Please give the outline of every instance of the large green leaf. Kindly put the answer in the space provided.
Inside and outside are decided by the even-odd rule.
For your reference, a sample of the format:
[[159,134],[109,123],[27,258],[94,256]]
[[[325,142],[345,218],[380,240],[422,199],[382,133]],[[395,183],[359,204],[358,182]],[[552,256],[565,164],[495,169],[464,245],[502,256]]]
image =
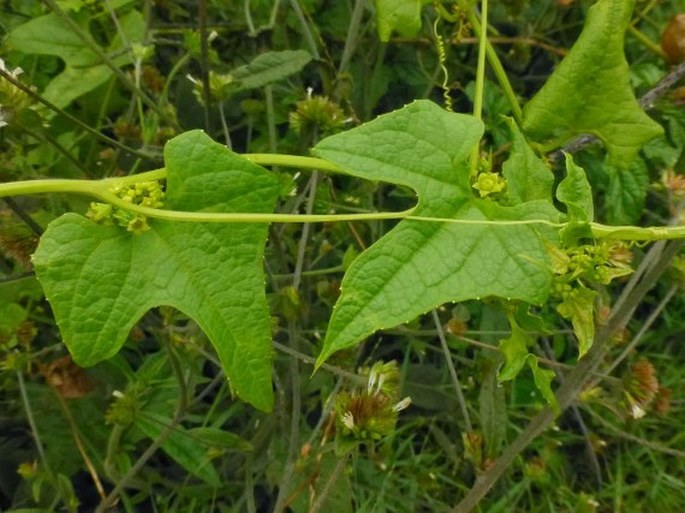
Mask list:
[[[523,300],[540,305],[547,297],[551,276],[547,254],[535,229],[530,225],[461,224],[445,222],[429,222],[409,219],[403,221],[353,262],[342,283],[342,293],[333,313],[319,363],[338,350],[354,345],[375,331],[405,322],[443,303],[492,296]],[[418,193],[416,215],[467,220],[519,220],[529,218],[556,219],[550,201],[533,201],[510,207],[503,207],[492,201],[475,197],[471,188],[468,158],[483,133],[482,123],[471,116],[450,113],[427,101],[418,101],[350,131],[327,138],[316,146],[315,153],[335,163],[351,175],[409,186]]]
[[585,133],[595,135],[601,139],[607,147],[611,164],[624,168],[628,167],[640,149],[646,142],[662,133],[661,127],[644,113],[637,102],[629,83],[629,68],[623,52],[624,33],[629,23],[635,0],[599,0],[589,11],[584,28],[578,40],[542,88],[524,108],[523,131],[533,139],[543,143],[547,150],[560,146],[576,135]]
[[[183,311],[197,322],[210,339],[237,394],[257,407],[266,410],[272,406],[270,325],[263,287],[264,281],[262,262],[267,230],[266,224],[208,224],[150,221],[151,230],[134,235],[117,226],[96,225],[80,215],[66,214],[49,225],[34,256],[36,273],[50,301],[64,340],[78,363],[90,365],[112,356],[120,349],[132,327],[146,311],[155,306],[168,305]],[[276,179],[265,170],[234,154],[198,130],[174,138],[165,148],[167,179],[167,207],[177,210],[237,212],[272,212],[279,187]]]

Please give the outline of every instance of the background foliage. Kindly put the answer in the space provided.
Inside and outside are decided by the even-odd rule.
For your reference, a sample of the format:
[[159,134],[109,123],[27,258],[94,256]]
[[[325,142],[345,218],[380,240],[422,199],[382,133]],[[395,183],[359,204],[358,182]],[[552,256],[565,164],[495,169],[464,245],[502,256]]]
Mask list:
[[[238,400],[223,376],[217,355],[198,325],[186,317],[196,305],[178,304],[150,310],[130,332],[121,352],[85,371],[70,361],[28,259],[48,222],[69,211],[86,213],[89,203],[76,196],[54,196],[8,201],[0,212],[0,331],[2,366],[0,373],[0,508],[12,511],[91,511],[114,489],[120,511],[395,511],[449,511],[545,404],[530,372],[501,384],[496,379],[503,360],[496,348],[529,348],[562,384],[579,353],[571,329],[551,301],[530,313],[508,310],[495,301],[465,301],[371,336],[364,345],[337,353],[312,377],[343,273],[355,257],[394,227],[392,222],[270,225],[264,261],[271,320],[247,317],[257,333],[271,332],[274,346],[274,412],[265,414]],[[100,179],[160,168],[166,141],[198,127],[237,152],[306,154],[318,141],[423,97],[452,105],[456,112],[471,112],[478,42],[462,11],[451,3],[382,1],[158,1],[10,0],[2,2],[4,76],[1,82],[0,181],[52,177]],[[682,261],[676,263],[643,299],[627,326],[611,339],[599,371],[576,403],[518,457],[479,507],[481,511],[637,511],[649,504],[655,511],[678,511],[685,500],[682,423]],[[663,225],[678,219],[685,187],[682,178],[685,137],[682,92],[677,88],[649,108],[649,116],[665,129],[636,156],[625,152],[622,125],[649,121],[636,109],[624,120],[607,119],[606,131],[619,138],[607,163],[599,144],[574,153],[574,161],[584,167],[595,195],[595,218],[605,223]],[[491,3],[491,39],[522,105],[536,93],[578,38],[593,1],[511,1]],[[276,200],[278,212],[337,213],[404,209],[414,203],[413,193],[403,187],[327,174],[274,169],[269,176],[272,198],[235,197],[233,209]],[[653,88],[672,63],[658,44],[673,14],[685,11],[682,0],[637,2],[625,39],[628,79],[638,97]],[[493,74],[488,76],[484,101],[487,146],[493,169],[498,170],[510,152],[512,136],[505,116],[516,115]],[[233,286],[247,277],[233,275],[231,256],[220,253],[190,256],[178,274],[211,268],[206,287]],[[160,240],[184,246],[184,237],[264,240],[266,233],[226,226],[190,234],[160,226]],[[588,89],[545,101],[559,105],[555,115],[583,125],[578,106],[588,102],[598,70],[588,70]],[[596,287],[599,327],[627,281]],[[144,246],[137,281],[153,280],[156,246]],[[214,207],[212,195],[175,198],[168,199],[187,209]],[[646,247],[632,246],[611,257],[650,265]],[[343,415],[354,407],[357,419],[368,413],[367,431],[350,430]],[[525,133],[534,135],[539,121],[534,101],[526,107]],[[61,250],[77,259],[84,249],[69,230]],[[625,101],[625,91],[600,91],[598,104]],[[411,128],[418,136],[440,137],[428,121]],[[414,404],[399,414],[391,407],[408,395]],[[145,311],[147,298],[134,296],[129,308]],[[493,264],[485,254],[473,267],[486,272]],[[259,264],[259,253],[241,255]],[[325,141],[317,151],[332,151]],[[75,313],[72,322],[88,324]],[[374,385],[381,374],[388,383]]]

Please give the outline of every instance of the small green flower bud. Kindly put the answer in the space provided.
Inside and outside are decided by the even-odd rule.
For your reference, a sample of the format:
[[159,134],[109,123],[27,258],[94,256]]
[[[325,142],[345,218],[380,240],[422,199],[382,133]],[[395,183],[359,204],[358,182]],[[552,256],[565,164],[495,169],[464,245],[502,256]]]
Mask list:
[[500,174],[491,172],[484,172],[479,174],[473,187],[474,189],[478,190],[481,198],[493,194],[502,192],[506,186],[506,179],[501,176]]

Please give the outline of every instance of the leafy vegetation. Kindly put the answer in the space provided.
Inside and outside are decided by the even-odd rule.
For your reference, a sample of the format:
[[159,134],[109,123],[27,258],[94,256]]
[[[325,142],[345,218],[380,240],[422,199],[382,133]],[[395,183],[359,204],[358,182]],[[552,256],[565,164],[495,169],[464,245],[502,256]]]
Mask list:
[[682,1],[586,0],[549,2],[308,1],[182,2],[11,0],[2,4],[5,36],[0,65],[0,198],[0,351],[1,363],[0,507],[9,511],[393,511],[676,511],[685,499],[682,433],[681,326],[683,157],[685,125],[678,82],[685,73],[677,43]]

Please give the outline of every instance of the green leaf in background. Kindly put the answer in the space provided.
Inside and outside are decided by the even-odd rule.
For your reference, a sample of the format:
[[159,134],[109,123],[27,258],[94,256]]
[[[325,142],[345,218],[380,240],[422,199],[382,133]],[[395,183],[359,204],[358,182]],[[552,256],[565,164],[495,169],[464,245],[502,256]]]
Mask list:
[[[342,293],[331,318],[319,363],[336,351],[354,345],[377,330],[401,324],[443,303],[491,296],[518,299],[537,304],[546,301],[551,281],[547,253],[536,230],[529,225],[474,225],[404,220],[353,262],[341,284]],[[527,202],[513,207],[503,207],[492,201],[476,198],[471,187],[468,158],[483,133],[482,123],[471,116],[450,113],[428,101],[417,101],[407,106],[347,132],[324,139],[315,148],[316,154],[335,163],[351,175],[408,186],[417,192],[419,202],[414,215],[474,220],[520,220],[530,216],[555,220],[550,201]]]
[[529,353],[528,346],[533,342],[530,338],[522,329],[512,322],[511,324],[512,332],[509,338],[501,340],[498,348],[504,357],[505,361],[503,368],[500,370],[498,378],[501,382],[513,379],[518,375],[525,364]]
[[539,367],[538,357],[530,353],[527,358],[527,362],[533,374],[534,380],[536,387],[541,393],[546,401],[555,413],[559,414],[560,410],[555,396],[551,388],[551,383],[555,376],[554,371],[547,369],[543,369]]
[[27,317],[26,309],[19,304],[11,302],[5,303],[3,300],[0,304],[0,337],[4,334],[8,334],[17,328]]
[[546,370],[538,368],[538,360],[536,356],[528,351],[528,347],[533,344],[533,339],[512,320],[510,320],[512,332],[510,338],[501,340],[499,348],[504,357],[505,361],[504,367],[500,371],[498,377],[499,381],[506,381],[516,378],[527,362],[533,374],[535,385],[549,405],[558,413],[558,407],[555,396],[551,389],[551,382],[555,376],[554,372],[550,370]]
[[30,20],[14,29],[8,36],[6,43],[11,49],[29,54],[53,55],[62,59],[67,66],[83,68],[99,64],[97,54],[85,46],[83,42],[73,30],[61,21],[56,14],[48,14]]
[[565,318],[571,320],[574,332],[578,340],[579,346],[579,358],[582,358],[592,345],[594,338],[594,305],[597,293],[580,285],[572,290],[557,307],[557,311]]
[[551,196],[554,177],[550,169],[539,159],[528,145],[523,135],[513,119],[505,118],[512,135],[512,148],[510,156],[504,164],[502,173],[507,181],[507,188],[510,201],[515,205],[535,200],[548,200]]
[[[209,447],[204,445],[201,441],[196,439],[181,425],[175,425],[161,445],[162,449],[172,458],[184,468],[212,486],[217,487],[221,486],[221,480],[207,453]],[[158,439],[167,426],[171,423],[171,419],[147,412],[135,416],[134,425],[148,437],[152,440]]]
[[388,42],[394,30],[404,37],[412,37],[416,36],[421,27],[421,8],[423,4],[428,3],[424,0],[375,0],[376,13],[377,19],[377,28],[380,40],[384,42]]
[[304,66],[310,62],[312,58],[310,54],[303,50],[285,50],[283,51],[262,53],[248,64],[231,71],[231,75],[237,82],[237,91],[259,88],[270,83],[281,80],[301,71]]
[[497,375],[497,368],[502,359],[498,356],[491,356],[486,359],[482,373],[482,380],[478,396],[479,410],[479,418],[483,435],[485,454],[486,458],[496,458],[506,437],[507,420],[508,418],[504,387],[500,386]]
[[588,223],[594,220],[594,207],[591,187],[587,179],[585,171],[579,166],[575,164],[571,155],[566,153],[566,176],[560,183],[556,192],[557,199],[566,205],[567,209],[567,213],[569,221],[574,221]]
[[557,199],[565,205],[567,209],[568,225],[561,230],[560,237],[567,246],[573,246],[579,238],[591,236],[589,224],[594,218],[594,207],[591,187],[583,168],[575,164],[570,154],[566,154],[566,177],[560,182],[556,192]]
[[197,427],[187,431],[188,435],[201,442],[206,446],[225,450],[242,451],[253,451],[253,446],[248,441],[238,435],[222,429],[209,427]]
[[[52,55],[61,58],[65,64],[64,70],[50,82],[41,95],[60,108],[64,108],[77,98],[95,89],[113,76],[113,71],[102,62],[96,53],[85,45],[81,38],[55,14],[49,14],[30,20],[14,29],[7,38],[7,44],[11,49],[30,54]],[[118,56],[112,59],[120,67],[134,61],[131,53],[123,50],[131,43],[142,43],[145,36],[145,22],[140,12],[133,10],[119,18],[119,27],[126,40],[126,45],[117,34],[109,48],[102,51]],[[82,28],[87,31],[87,24],[83,23]]]
[[567,55],[541,89],[524,108],[523,130],[532,139],[542,143],[547,150],[561,146],[574,136],[581,134],[593,134],[600,138],[608,149],[610,164],[624,168],[629,167],[639,150],[646,142],[662,133],[662,128],[641,109],[635,98],[629,82],[629,68],[623,52],[624,33],[630,21],[635,0],[600,0],[591,7],[582,33]]
[[[272,407],[270,324],[265,296],[262,264],[267,224],[209,224],[151,221],[151,229],[141,234],[133,234],[117,226],[96,225],[81,215],[66,214],[49,225],[34,256],[36,273],[50,302],[65,342],[79,365],[90,365],[114,355],[125,341],[131,328],[148,309],[166,304],[180,310],[196,321],[209,338],[236,393],[259,409],[268,410]],[[175,210],[237,212],[272,212],[279,189],[278,181],[267,171],[234,154],[198,130],[180,135],[166,144],[165,151],[167,175],[167,207]]]
[[605,204],[605,213],[608,223],[616,225],[628,225],[636,223],[642,214],[645,206],[646,195],[649,184],[649,176],[644,162],[640,159],[636,159],[628,169],[624,169],[606,165],[606,170],[609,180]]

